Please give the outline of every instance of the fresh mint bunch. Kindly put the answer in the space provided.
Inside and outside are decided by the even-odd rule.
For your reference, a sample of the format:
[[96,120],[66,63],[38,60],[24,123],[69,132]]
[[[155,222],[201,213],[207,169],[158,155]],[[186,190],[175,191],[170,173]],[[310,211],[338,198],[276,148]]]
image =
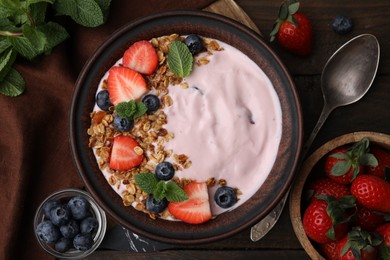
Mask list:
[[50,10],[56,15],[64,15],[68,16],[77,23],[86,27],[95,27],[104,23],[107,18],[111,0],[4,0],[0,0],[0,93],[7,96],[17,96],[24,92],[25,86],[25,82],[21,74],[14,69],[12,67],[16,58],[20,56],[28,60],[32,60],[38,56],[44,54],[49,54],[53,48],[68,38],[69,36],[65,28],[61,25],[52,21],[47,21],[47,14]]

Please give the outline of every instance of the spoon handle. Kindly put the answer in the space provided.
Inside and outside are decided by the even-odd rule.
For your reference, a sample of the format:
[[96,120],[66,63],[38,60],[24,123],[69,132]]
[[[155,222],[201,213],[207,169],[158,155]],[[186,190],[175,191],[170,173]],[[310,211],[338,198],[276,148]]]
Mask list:
[[303,162],[303,160],[306,156],[309,149],[318,133],[326,120],[331,112],[334,110],[334,107],[329,106],[328,103],[325,102],[322,111],[318,120],[308,139],[307,140],[302,149],[301,155],[301,159]]

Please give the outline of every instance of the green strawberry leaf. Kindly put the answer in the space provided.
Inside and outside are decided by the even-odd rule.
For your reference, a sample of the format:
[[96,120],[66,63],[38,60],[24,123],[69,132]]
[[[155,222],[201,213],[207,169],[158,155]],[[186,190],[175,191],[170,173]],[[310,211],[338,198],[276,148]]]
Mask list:
[[176,76],[183,77],[187,76],[191,73],[193,65],[193,59],[192,55],[187,46],[183,43],[179,41],[175,40],[171,44],[168,51],[168,58],[167,62],[170,69]]
[[299,9],[300,3],[298,2],[297,2],[290,4],[288,7],[288,13],[291,15],[296,13]]
[[351,244],[349,240],[348,240],[344,246],[343,247],[341,251],[340,256],[341,256],[345,255],[347,251],[351,248]]
[[366,153],[359,157],[359,158],[358,162],[363,165],[374,167],[377,167],[378,165],[378,161],[374,155],[370,153]]
[[331,169],[331,175],[336,176],[342,176],[347,173],[350,169],[352,165],[351,161],[347,160],[349,161],[340,161],[336,162],[336,163]]
[[11,68],[7,75],[4,78],[0,83],[0,93],[7,96],[11,96],[13,97],[22,94],[25,88],[25,82],[22,76],[15,69]]
[[150,173],[140,173],[134,175],[134,179],[137,186],[138,186],[145,192],[150,194],[154,194],[153,193],[156,188],[158,181],[154,174]]

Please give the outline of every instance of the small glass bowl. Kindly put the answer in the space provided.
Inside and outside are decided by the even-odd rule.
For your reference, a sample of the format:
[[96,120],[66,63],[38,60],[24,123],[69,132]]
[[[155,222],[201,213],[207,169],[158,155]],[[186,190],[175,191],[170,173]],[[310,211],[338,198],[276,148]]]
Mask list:
[[[101,243],[104,237],[106,231],[107,223],[106,215],[104,211],[100,208],[92,197],[87,192],[77,189],[65,189],[56,192],[50,195],[41,203],[36,212],[34,220],[34,232],[37,239],[39,243],[46,252],[57,258],[64,259],[76,259],[83,258],[89,255],[95,251]],[[55,249],[53,244],[46,243],[39,238],[36,232],[36,229],[39,223],[40,223],[46,219],[44,213],[43,209],[43,205],[49,200],[56,199],[62,201],[66,201],[75,196],[79,196],[83,197],[90,203],[91,207],[91,212],[93,216],[97,219],[98,223],[98,229],[96,233],[93,238],[94,243],[92,247],[88,250],[84,251],[77,250],[73,248],[63,253],[57,252]]]

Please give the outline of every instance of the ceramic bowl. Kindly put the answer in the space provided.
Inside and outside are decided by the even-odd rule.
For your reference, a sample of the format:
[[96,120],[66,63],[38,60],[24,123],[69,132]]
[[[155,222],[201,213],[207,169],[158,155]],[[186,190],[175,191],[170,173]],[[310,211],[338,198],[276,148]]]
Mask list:
[[[94,53],[81,72],[77,81],[72,102],[70,114],[70,138],[73,155],[76,165],[89,191],[106,212],[116,221],[136,234],[155,240],[167,243],[180,244],[196,244],[210,242],[228,237],[240,231],[253,225],[266,216],[285,194],[290,187],[301,148],[302,136],[302,115],[297,93],[291,77],[283,64],[267,43],[261,36],[247,27],[226,17],[206,12],[196,11],[177,11],[156,14],[131,22],[116,32]],[[158,219],[153,221],[146,214],[137,211],[130,207],[124,207],[121,199],[109,185],[100,171],[92,150],[88,146],[88,139],[87,130],[90,125],[90,113],[94,107],[96,91],[100,80],[105,73],[123,54],[126,49],[133,43],[137,41],[173,34],[174,33],[182,35],[195,34],[220,40],[234,46],[248,56],[264,71],[271,81],[278,95],[281,104],[282,114],[282,136],[276,160],[271,172],[261,187],[247,202],[233,210],[225,213],[212,220],[200,225],[192,225],[181,222]]]
[[302,220],[304,211],[306,207],[304,196],[305,185],[306,185],[323,173],[323,164],[327,154],[336,148],[347,144],[351,144],[359,141],[366,137],[369,139],[371,145],[374,144],[390,151],[390,135],[374,132],[355,132],[340,136],[325,143],[306,159],[298,173],[291,190],[290,201],[290,215],[292,223],[292,226],[297,237],[304,249],[312,259],[324,259],[316,247],[307,236],[303,228]]
[[53,244],[47,243],[41,240],[38,236],[36,232],[34,232],[38,241],[41,246],[45,251],[58,259],[80,259],[85,257],[93,253],[99,246],[103,240],[106,230],[107,225],[107,221],[105,213],[102,209],[91,196],[90,194],[84,191],[77,189],[65,189],[56,192],[50,195],[41,203],[36,212],[34,220],[34,231],[41,222],[47,219],[44,213],[43,207],[47,201],[54,200],[58,200],[62,203],[67,203],[71,198],[76,196],[80,196],[84,198],[89,202],[91,206],[90,210],[91,216],[95,217],[98,222],[98,228],[96,232],[93,236],[93,244],[91,248],[85,251],[75,250],[77,249],[72,248],[65,252],[60,252],[56,251]]

